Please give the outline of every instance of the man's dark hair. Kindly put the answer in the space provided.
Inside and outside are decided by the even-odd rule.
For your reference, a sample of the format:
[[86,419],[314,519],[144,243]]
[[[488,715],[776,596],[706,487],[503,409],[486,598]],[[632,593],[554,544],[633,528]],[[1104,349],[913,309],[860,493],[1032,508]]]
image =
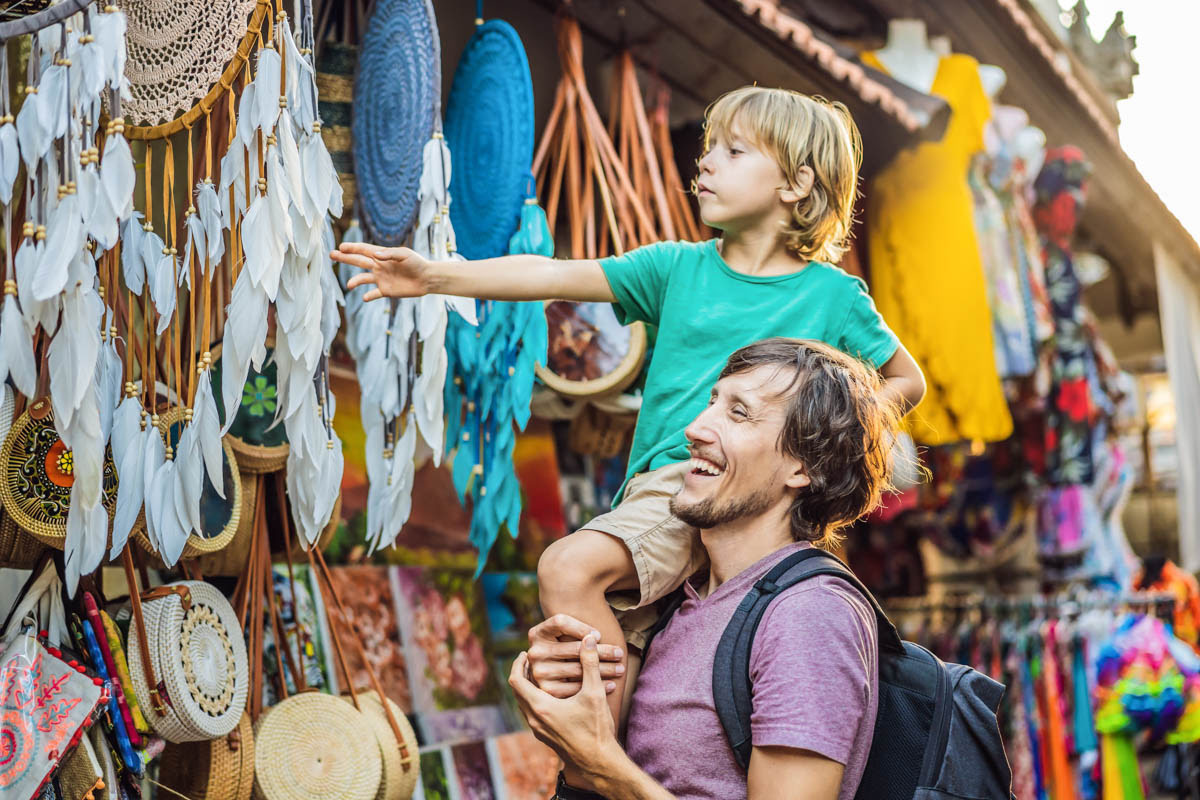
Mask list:
[[827,548],[837,543],[839,530],[877,507],[882,492],[890,486],[892,463],[891,449],[900,415],[898,408],[881,394],[882,378],[865,364],[821,342],[787,338],[769,338],[745,347],[730,355],[720,379],[770,365],[795,372],[786,394],[786,414],[778,445],[783,454],[802,462],[811,483],[798,491],[789,512],[793,538]]

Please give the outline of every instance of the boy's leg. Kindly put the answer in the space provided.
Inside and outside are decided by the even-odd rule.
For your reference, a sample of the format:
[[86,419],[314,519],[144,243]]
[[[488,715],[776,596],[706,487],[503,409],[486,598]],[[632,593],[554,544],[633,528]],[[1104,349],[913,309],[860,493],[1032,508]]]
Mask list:
[[[623,542],[606,533],[585,529],[552,543],[543,553],[538,563],[538,580],[541,605],[547,618],[558,613],[567,614],[595,628],[600,634],[602,643],[620,646],[629,655],[624,633],[607,598],[608,592],[638,590],[638,576],[630,551]],[[615,679],[618,688],[608,698],[615,722],[620,723],[621,701],[625,687],[625,676]]]

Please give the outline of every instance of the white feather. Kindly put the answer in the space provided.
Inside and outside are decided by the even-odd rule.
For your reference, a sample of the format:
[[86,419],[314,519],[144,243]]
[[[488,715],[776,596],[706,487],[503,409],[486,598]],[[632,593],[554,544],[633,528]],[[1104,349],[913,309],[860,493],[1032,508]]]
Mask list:
[[[244,88],[239,102],[237,115],[238,125],[236,133],[237,139],[245,150],[253,151],[256,140],[255,134],[259,127],[256,118],[256,101],[255,96],[257,91],[255,83],[251,83]],[[241,154],[237,155],[238,161],[242,160]],[[231,147],[230,153],[235,149]]]
[[[115,557],[123,548],[142,508],[145,495],[145,468],[146,448],[139,428],[142,408],[135,398],[127,398],[117,411],[113,434],[113,456],[118,472],[118,491],[113,523],[111,557]],[[122,441],[126,442],[118,454],[117,444]]]
[[256,76],[254,80],[255,91],[254,102],[254,125],[267,133],[274,127],[281,110],[279,105],[281,60],[278,51],[267,48],[259,51]]
[[[293,202],[303,209],[304,185],[304,177],[306,173],[302,172],[300,155],[290,121],[285,120],[286,124],[277,125],[278,152],[284,179],[287,183],[289,195]],[[311,223],[315,223],[315,219],[305,213],[305,218]]]
[[180,285],[186,285],[189,292],[192,292],[191,272],[193,249],[196,253],[199,270],[203,271],[205,258],[207,251],[207,232],[203,223],[197,213],[188,214],[185,221],[186,239],[184,258],[180,267],[178,279]]
[[101,182],[108,199],[110,207],[120,220],[128,219],[133,213],[133,197],[136,181],[136,175],[132,155],[127,141],[121,133],[113,133],[107,137],[101,169]]
[[158,553],[167,566],[173,566],[178,560],[186,544],[188,532],[180,521],[176,504],[176,463],[169,459],[159,467],[154,477],[151,490],[146,499],[147,516],[153,517],[159,540]]
[[224,253],[224,240],[222,234],[222,227],[220,202],[213,184],[207,180],[199,184],[196,193],[196,208],[204,228],[210,270],[216,268]]
[[16,119],[16,126],[21,156],[28,174],[36,173],[36,166],[48,149],[51,140],[49,135],[42,125],[40,118],[40,96],[35,93],[26,96]]
[[155,305],[158,315],[156,334],[161,335],[170,324],[176,307],[177,297],[175,278],[177,266],[175,257],[169,253],[160,254],[153,268],[149,273],[151,298]]
[[[145,518],[146,532],[155,550],[160,552],[161,544],[155,518],[152,516],[150,498],[152,494],[154,481],[165,460],[165,447],[160,432],[148,422],[142,434],[142,457],[140,463],[142,474],[142,499],[138,505],[145,504]],[[137,509],[135,505],[133,513],[135,520]],[[130,473],[136,480],[136,473]]]
[[144,256],[144,239],[146,235],[143,229],[143,218],[140,212],[134,211],[122,225],[122,247],[121,254],[122,272],[126,286],[134,295],[141,296],[145,282],[146,272]]
[[60,433],[71,427],[74,413],[81,405],[91,384],[99,349],[100,308],[89,298],[88,293],[95,297],[90,287],[79,286],[65,294],[63,302],[64,323],[50,344],[48,357],[51,397],[54,409],[56,426]]
[[85,236],[79,212],[77,195],[68,193],[50,214],[47,229],[46,245],[31,286],[34,299],[43,301],[62,291],[66,285],[68,265],[79,252],[83,245]]
[[269,300],[274,300],[278,287],[278,281],[286,245],[276,234],[271,225],[269,204],[271,201],[266,196],[259,196],[252,203],[243,221],[241,230],[243,247],[245,254],[245,271],[256,286],[262,289]]
[[20,161],[17,132],[16,127],[11,123],[4,123],[0,128],[0,205],[8,206],[12,200],[14,185]]
[[77,482],[71,489],[64,552],[65,583],[68,595],[73,597],[81,576],[92,572],[101,564],[107,539],[108,519],[106,508],[98,502],[88,506],[83,501],[83,492]]
[[67,94],[68,71],[66,67],[56,64],[45,71],[40,80],[38,90],[39,101],[38,106],[39,119],[42,129],[47,132],[51,139],[58,139],[65,135],[70,117],[70,106]]
[[[244,192],[238,190],[244,186],[244,161],[246,150],[239,140],[235,140],[230,145],[220,164],[220,185],[219,198],[221,209],[222,226],[227,230],[232,228],[232,221],[242,209],[241,204],[244,200]],[[232,186],[234,198],[231,204],[230,191]]]
[[222,361],[222,395],[227,417],[221,431],[223,436],[232,424],[239,407],[249,367],[256,350],[262,347],[266,337],[268,300],[264,292],[254,285],[248,272],[243,271],[235,283],[228,309],[223,338]]
[[30,332],[21,316],[14,296],[8,295],[3,298],[3,309],[0,313],[0,383],[10,374],[19,392],[28,397],[33,397],[36,391],[37,373]]
[[203,534],[200,510],[200,502],[205,480],[204,465],[198,439],[198,430],[193,423],[187,425],[179,439],[177,450],[174,457],[175,471],[175,479],[179,485],[179,493],[182,497],[182,508],[177,508],[188,532]]
[[122,384],[123,366],[112,339],[109,339],[102,345],[96,368],[95,389],[97,396],[102,441],[108,442],[112,433],[115,410],[120,399]]
[[220,497],[225,498],[223,466],[223,450],[221,440],[220,424],[211,385],[211,373],[207,369],[200,377],[195,399],[192,425],[196,428],[201,453],[209,482]]

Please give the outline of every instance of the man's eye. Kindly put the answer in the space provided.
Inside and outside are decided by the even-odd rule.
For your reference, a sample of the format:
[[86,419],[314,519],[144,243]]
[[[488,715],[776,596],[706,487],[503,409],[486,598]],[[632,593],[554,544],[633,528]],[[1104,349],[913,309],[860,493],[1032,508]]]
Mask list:
[[739,407],[734,407],[730,412],[735,416],[743,419],[748,418],[748,415],[743,408]]

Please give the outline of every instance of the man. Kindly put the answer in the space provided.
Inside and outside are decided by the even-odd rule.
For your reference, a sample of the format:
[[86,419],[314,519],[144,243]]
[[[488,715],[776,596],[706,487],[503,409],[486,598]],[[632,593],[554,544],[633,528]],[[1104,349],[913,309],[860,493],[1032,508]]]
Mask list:
[[[685,600],[647,652],[629,714],[625,750],[620,747],[606,700],[606,678],[618,677],[619,649],[598,644],[598,635],[587,625],[560,614],[531,631],[531,650],[515,661],[509,680],[534,733],[558,752],[574,776],[583,776],[584,788],[607,798],[732,798],[810,800],[850,800],[858,787],[870,748],[877,707],[876,625],[872,610],[851,586],[832,576],[816,577],[781,592],[760,622],[751,655],[753,751],[747,773],[740,770],[716,715],[711,684],[713,653],[725,627],[747,590],[776,563],[797,549],[833,544],[839,529],[875,507],[890,474],[890,446],[898,415],[881,390],[880,378],[862,364],[822,343],[780,338],[761,341],[731,355],[713,391],[710,405],[686,428],[692,466],[670,508],[677,517],[700,529],[710,567],[684,584]],[[569,787],[560,796],[592,796]],[[565,635],[583,642],[558,642]]]

